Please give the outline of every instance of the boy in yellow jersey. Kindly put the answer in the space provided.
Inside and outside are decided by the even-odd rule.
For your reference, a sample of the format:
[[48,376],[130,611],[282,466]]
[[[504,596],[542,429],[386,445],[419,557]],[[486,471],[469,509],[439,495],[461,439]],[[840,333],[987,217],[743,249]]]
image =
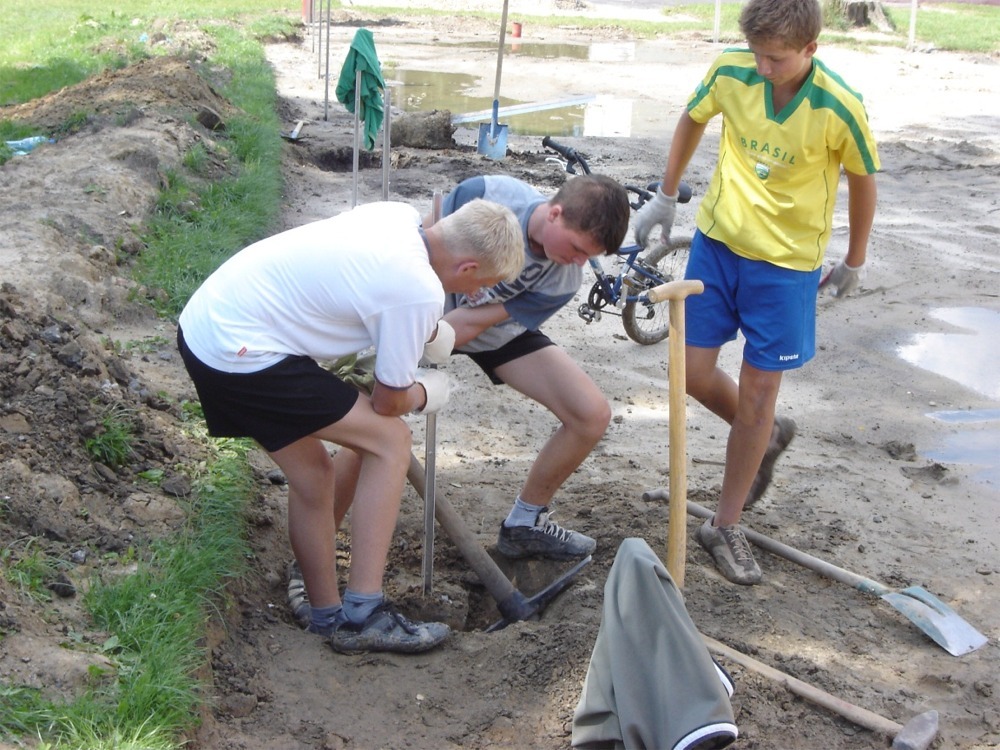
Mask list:
[[[742,584],[758,584],[762,573],[738,524],[743,509],[760,498],[769,484],[774,463],[796,433],[794,421],[774,415],[782,372],[804,365],[815,354],[815,311],[820,271],[832,227],[833,210],[842,166],[849,191],[849,234],[847,254],[834,268],[828,280],[837,297],[847,296],[860,282],[876,205],[875,173],[881,168],[861,97],[814,56],[823,15],[818,0],[750,0],[741,11],[740,26],[749,48],[726,50],[718,57],[689,100],[674,132],[660,191],[636,216],[635,241],[646,246],[651,229],[658,224],[665,236],[672,225],[679,182],[712,116],[723,115],[718,159],[709,190],[700,204],[686,277],[704,281],[705,293],[687,298],[686,392],[731,425],[721,492],[715,516],[698,529],[697,536],[727,580]],[[746,340],[738,383],[716,365],[722,344],[734,340],[740,330]]]

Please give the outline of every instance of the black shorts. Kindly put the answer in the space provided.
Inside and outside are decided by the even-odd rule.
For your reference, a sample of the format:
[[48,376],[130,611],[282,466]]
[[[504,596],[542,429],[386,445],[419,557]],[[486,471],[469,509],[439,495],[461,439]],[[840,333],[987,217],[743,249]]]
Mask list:
[[495,368],[533,352],[556,344],[551,339],[540,331],[526,331],[498,349],[489,351],[472,353],[460,352],[470,357],[484,372],[490,379],[493,384],[504,384],[503,380],[496,375]]
[[343,418],[357,402],[359,391],[319,365],[315,360],[304,356],[290,356],[263,370],[251,373],[226,373],[207,366],[194,355],[184,341],[182,331],[178,328],[177,345],[187,370],[196,388],[210,435],[217,437],[251,437],[269,452],[276,451]]

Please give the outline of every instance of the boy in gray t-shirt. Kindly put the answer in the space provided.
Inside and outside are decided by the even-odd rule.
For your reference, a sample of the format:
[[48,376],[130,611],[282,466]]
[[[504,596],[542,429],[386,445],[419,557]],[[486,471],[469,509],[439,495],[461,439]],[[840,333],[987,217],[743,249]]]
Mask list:
[[575,296],[583,280],[583,268],[591,257],[618,251],[630,222],[627,191],[610,177],[583,175],[570,178],[550,200],[524,182],[505,176],[473,177],[462,182],[443,200],[442,215],[447,216],[471,200],[481,198],[509,207],[519,219],[524,235],[525,265],[515,281],[501,283],[472,295],[448,295],[444,318],[456,331],[455,349],[475,360],[495,385],[505,383],[548,409],[561,423],[539,452],[499,534],[498,551],[510,558],[536,556],[557,559],[581,558],[592,553],[597,544],[591,537],[563,528],[551,520],[550,503],[557,490],[589,454],[605,432],[611,417],[610,405],[592,380],[572,358],[541,331],[540,326]]

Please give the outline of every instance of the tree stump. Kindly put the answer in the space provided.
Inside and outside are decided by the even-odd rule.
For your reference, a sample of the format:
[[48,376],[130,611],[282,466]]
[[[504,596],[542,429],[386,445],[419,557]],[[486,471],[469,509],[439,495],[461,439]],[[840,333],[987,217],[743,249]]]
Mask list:
[[885,13],[882,3],[878,0],[836,0],[840,6],[847,21],[854,27],[873,27],[879,31],[885,32],[894,31],[893,25]]

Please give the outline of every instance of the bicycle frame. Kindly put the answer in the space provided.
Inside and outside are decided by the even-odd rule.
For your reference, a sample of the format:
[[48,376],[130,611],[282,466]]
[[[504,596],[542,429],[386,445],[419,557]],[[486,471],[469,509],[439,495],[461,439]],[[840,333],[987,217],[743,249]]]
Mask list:
[[[628,303],[647,302],[644,292],[629,289],[631,279],[641,281],[634,286],[644,289],[664,283],[665,279],[658,273],[648,268],[640,261],[639,256],[645,251],[641,245],[633,244],[619,248],[614,255],[601,257],[612,257],[622,263],[621,271],[615,275],[608,273],[601,262],[600,258],[594,257],[589,258],[589,266],[593,270],[596,280],[586,303],[579,306],[578,315],[588,323],[599,320],[605,307],[611,306],[620,311]],[[608,313],[620,316],[621,313]]]
[[[589,264],[596,278],[589,291],[585,302],[578,307],[578,315],[588,323],[600,320],[603,310],[620,317],[626,334],[635,342],[645,345],[654,344],[669,336],[669,320],[666,307],[650,302],[646,293],[651,289],[673,279],[677,264],[669,260],[685,259],[689,244],[670,242],[648,250],[637,244],[623,246],[611,254],[620,264],[616,274],[607,273],[600,258],[589,258]],[[567,174],[576,174],[577,165],[586,174],[592,174],[586,157],[570,147],[560,144],[545,136],[542,141],[543,146],[558,153],[562,158],[547,157],[546,161],[556,162]],[[623,186],[630,195],[636,195],[636,200],[629,200],[630,209],[637,211],[655,195],[660,183],[653,182],[644,188],[627,184]],[[677,203],[687,203],[691,197],[691,188],[683,181],[679,187]]]

